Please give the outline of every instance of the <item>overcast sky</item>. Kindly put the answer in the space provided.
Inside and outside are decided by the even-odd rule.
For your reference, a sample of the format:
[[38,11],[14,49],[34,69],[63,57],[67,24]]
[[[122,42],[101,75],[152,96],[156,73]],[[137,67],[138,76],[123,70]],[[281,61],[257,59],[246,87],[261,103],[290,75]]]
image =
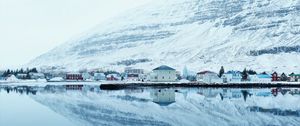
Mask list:
[[23,64],[25,64],[34,58],[65,42],[73,37],[90,29],[111,17],[116,16],[124,11],[149,2],[151,0],[0,0],[0,51],[1,49],[0,58],[0,69],[13,68],[17,68]]

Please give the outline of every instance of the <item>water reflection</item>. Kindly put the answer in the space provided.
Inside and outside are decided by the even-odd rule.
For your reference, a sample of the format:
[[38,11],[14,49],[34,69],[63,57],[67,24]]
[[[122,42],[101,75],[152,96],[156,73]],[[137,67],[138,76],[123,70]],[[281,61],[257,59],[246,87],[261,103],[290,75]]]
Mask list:
[[38,87],[22,86],[11,87],[9,86],[2,86],[1,88],[0,86],[0,91],[4,90],[9,94],[11,92],[22,94],[24,93],[28,95],[29,94],[31,94],[36,95],[37,91],[37,89]]
[[175,102],[175,90],[169,89],[159,89],[157,90],[153,90],[151,93],[151,97],[153,98],[153,102],[158,104],[162,106],[166,106],[171,104]]
[[271,108],[271,109],[259,107],[257,106],[252,106],[247,108],[250,109],[251,112],[257,112],[268,113],[281,116],[291,116],[300,117],[300,110],[294,110],[296,111],[290,110],[284,110],[276,108]]
[[[300,91],[296,88],[251,89],[224,89],[220,88],[216,89],[208,88],[163,88],[159,89],[145,88],[141,88],[121,90],[112,91],[100,90],[100,86],[90,85],[48,85],[44,87],[32,86],[0,86],[0,91],[9,94],[16,93],[29,96],[37,102],[45,106],[51,110],[75,122],[79,125],[169,125],[273,125],[274,121],[279,125],[298,125],[300,122],[299,114],[300,110]],[[33,109],[32,111],[37,111]]]

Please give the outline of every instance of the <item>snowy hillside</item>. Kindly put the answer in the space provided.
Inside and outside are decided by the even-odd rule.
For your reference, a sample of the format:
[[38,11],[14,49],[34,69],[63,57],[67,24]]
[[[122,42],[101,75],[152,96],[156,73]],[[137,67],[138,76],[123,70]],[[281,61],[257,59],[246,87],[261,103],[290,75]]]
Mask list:
[[92,30],[38,57],[30,62],[28,66],[63,66],[74,69],[87,68],[108,68],[119,69],[127,65],[148,69],[152,69],[158,65],[165,64],[173,67],[182,70],[185,65],[197,71],[207,69],[218,70],[222,65],[229,69],[229,68],[241,70],[245,67],[255,69],[271,71],[274,70],[290,72],[291,71],[300,72],[300,0],[156,0],[148,4],[129,11],[96,27]]

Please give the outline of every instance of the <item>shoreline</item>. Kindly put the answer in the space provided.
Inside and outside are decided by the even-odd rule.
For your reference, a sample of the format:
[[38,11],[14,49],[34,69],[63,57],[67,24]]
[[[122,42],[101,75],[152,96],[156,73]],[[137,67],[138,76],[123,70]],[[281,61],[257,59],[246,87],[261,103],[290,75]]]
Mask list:
[[295,84],[291,83],[238,83],[224,84],[226,83],[220,84],[213,84],[195,83],[178,83],[180,84],[172,83],[143,83],[139,84],[135,83],[129,83],[125,84],[101,84],[100,87],[101,90],[115,90],[128,89],[132,89],[142,87],[162,88],[172,88],[176,87],[176,88],[180,87],[185,88],[300,88],[300,83]]
[[5,83],[0,83],[0,85],[7,86],[11,85],[14,86],[37,86],[58,85],[90,85],[99,86],[101,90],[111,90],[130,89],[141,88],[145,87],[156,88],[181,88],[179,87],[186,88],[300,88],[300,82],[282,82],[262,83],[226,83],[210,84],[195,82],[113,82],[109,81],[101,82],[91,82],[77,81],[79,82],[73,81],[75,82],[19,82],[11,83],[7,82]]

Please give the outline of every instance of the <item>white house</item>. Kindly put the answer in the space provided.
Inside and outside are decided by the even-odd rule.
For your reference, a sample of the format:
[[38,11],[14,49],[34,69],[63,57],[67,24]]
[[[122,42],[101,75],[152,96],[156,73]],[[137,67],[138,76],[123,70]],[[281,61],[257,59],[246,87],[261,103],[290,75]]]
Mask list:
[[155,68],[150,75],[150,81],[155,82],[173,82],[177,80],[176,74],[176,70],[168,66],[164,65],[161,66],[156,68]]
[[104,73],[94,73],[94,80],[98,81],[102,80],[106,80],[106,77]]
[[42,73],[36,73],[30,72],[32,73],[29,73],[31,79],[45,79],[45,75]]
[[14,76],[16,75],[10,74],[12,75],[8,75],[8,76],[5,80],[8,82],[18,82],[20,80],[16,77]]
[[197,75],[197,81],[200,82],[209,84],[216,83],[223,83],[223,80],[220,78],[219,78],[217,73],[210,71],[200,71],[202,72],[198,72]]
[[272,76],[267,74],[258,74],[254,75],[249,75],[250,81],[256,83],[271,83],[272,81]]
[[224,83],[240,83],[242,79],[242,77],[241,72],[237,71],[228,71],[228,72],[223,74],[221,78],[222,78]]
[[65,80],[61,77],[55,77],[53,78],[52,78],[48,81],[51,82],[61,82]]

